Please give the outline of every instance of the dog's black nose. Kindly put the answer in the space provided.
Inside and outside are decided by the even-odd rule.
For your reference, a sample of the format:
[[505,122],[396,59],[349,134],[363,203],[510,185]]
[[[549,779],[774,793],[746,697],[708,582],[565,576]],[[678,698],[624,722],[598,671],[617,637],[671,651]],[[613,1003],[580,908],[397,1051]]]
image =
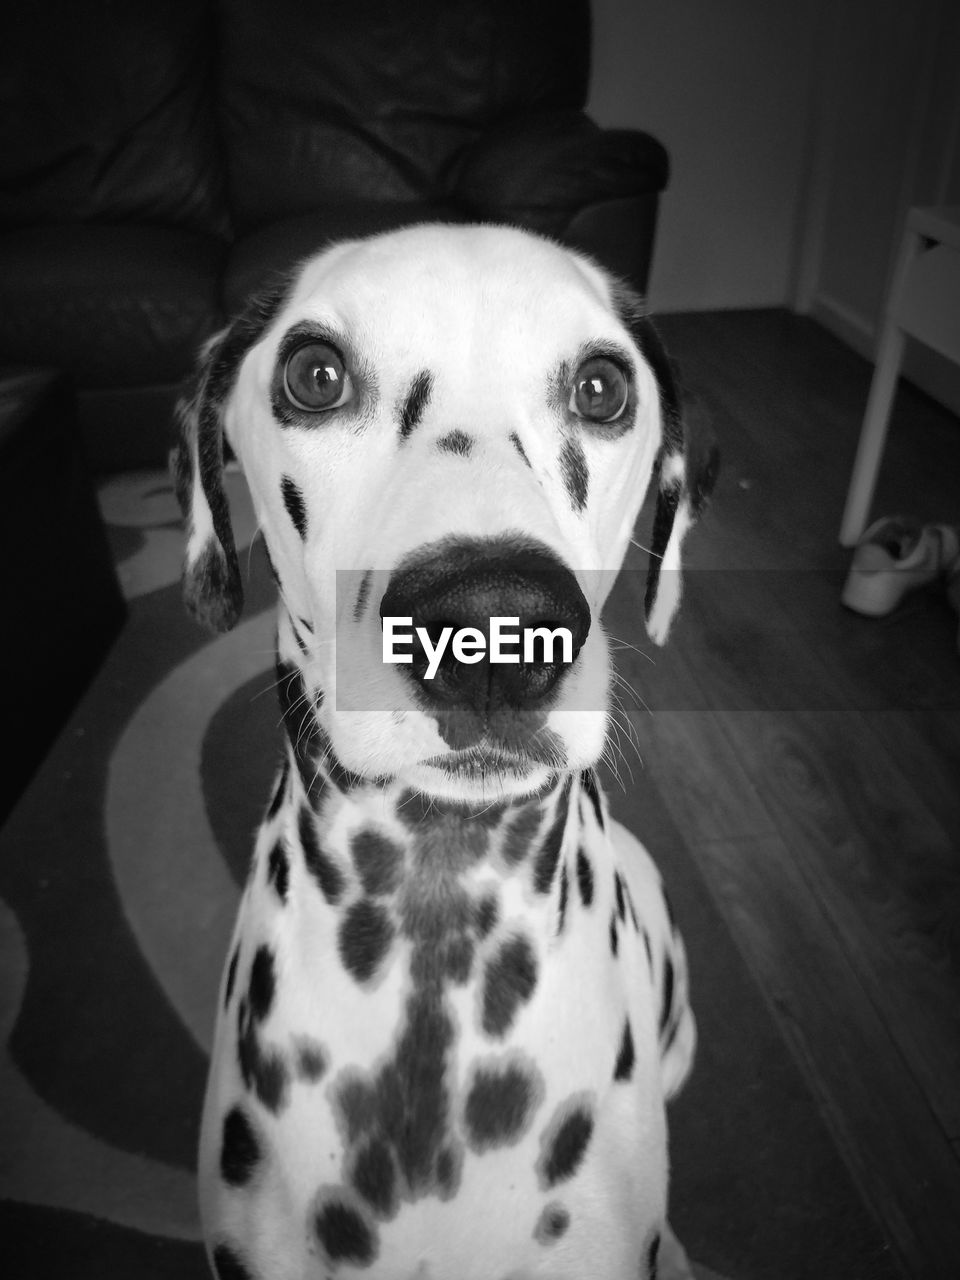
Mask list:
[[[401,666],[431,700],[449,706],[465,706],[483,718],[500,708],[531,709],[543,703],[576,658],[589,632],[590,610],[573,573],[547,549],[506,538],[460,540],[444,543],[396,570],[382,599],[380,612],[386,640],[391,637],[394,654],[412,654],[412,661]],[[397,624],[394,619],[410,619],[410,624]],[[498,624],[495,619],[516,620]]]

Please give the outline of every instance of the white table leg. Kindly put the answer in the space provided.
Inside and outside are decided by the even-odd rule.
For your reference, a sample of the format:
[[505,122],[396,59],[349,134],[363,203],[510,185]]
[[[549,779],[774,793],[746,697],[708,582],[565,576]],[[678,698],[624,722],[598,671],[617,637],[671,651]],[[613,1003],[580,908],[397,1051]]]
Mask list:
[[849,487],[840,532],[840,543],[850,547],[857,542],[866,525],[886,438],[888,425],[905,343],[904,334],[897,322],[898,307],[912,264],[922,249],[925,238],[909,230],[904,237],[893,281],[873,377]]

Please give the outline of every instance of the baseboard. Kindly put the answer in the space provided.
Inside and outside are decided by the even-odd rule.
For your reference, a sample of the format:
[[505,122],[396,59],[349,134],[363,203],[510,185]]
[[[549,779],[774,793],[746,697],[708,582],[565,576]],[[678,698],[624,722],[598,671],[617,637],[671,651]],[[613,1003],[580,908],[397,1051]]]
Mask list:
[[[954,363],[920,342],[911,340],[907,344],[902,372],[903,377],[953,413],[960,416],[960,366]],[[807,314],[873,364],[875,357],[876,338],[873,326],[866,318],[828,295],[818,293]]]

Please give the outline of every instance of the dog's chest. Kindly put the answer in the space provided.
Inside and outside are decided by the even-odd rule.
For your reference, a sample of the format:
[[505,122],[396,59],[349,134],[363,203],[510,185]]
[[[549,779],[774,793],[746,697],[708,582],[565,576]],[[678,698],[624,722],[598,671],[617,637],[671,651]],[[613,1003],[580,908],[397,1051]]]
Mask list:
[[[639,932],[631,928],[611,849],[596,812],[572,784],[541,803],[459,817],[424,809],[412,796],[378,800],[371,810],[336,802],[317,814],[298,801],[290,778],[286,795],[261,831],[229,961],[205,1115],[201,1174],[210,1235],[244,1241],[243,1253],[272,1260],[269,1275],[339,1275],[468,1277],[463,1258],[475,1257],[479,1276],[580,1273],[601,1242],[613,1276],[634,1274],[644,1232],[663,1210],[664,1140],[650,999],[643,999]],[[303,1245],[299,1263],[290,1253],[291,1240]]]

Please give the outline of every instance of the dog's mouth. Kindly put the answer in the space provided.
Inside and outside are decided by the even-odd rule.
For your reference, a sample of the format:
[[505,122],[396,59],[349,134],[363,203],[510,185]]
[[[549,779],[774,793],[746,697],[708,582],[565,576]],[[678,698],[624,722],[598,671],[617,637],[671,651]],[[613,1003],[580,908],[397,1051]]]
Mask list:
[[425,766],[436,769],[450,778],[466,778],[479,781],[507,777],[523,778],[534,770],[547,766],[559,769],[563,764],[557,746],[551,742],[540,744],[533,743],[521,749],[507,747],[486,739],[474,745],[432,756],[421,762]]

